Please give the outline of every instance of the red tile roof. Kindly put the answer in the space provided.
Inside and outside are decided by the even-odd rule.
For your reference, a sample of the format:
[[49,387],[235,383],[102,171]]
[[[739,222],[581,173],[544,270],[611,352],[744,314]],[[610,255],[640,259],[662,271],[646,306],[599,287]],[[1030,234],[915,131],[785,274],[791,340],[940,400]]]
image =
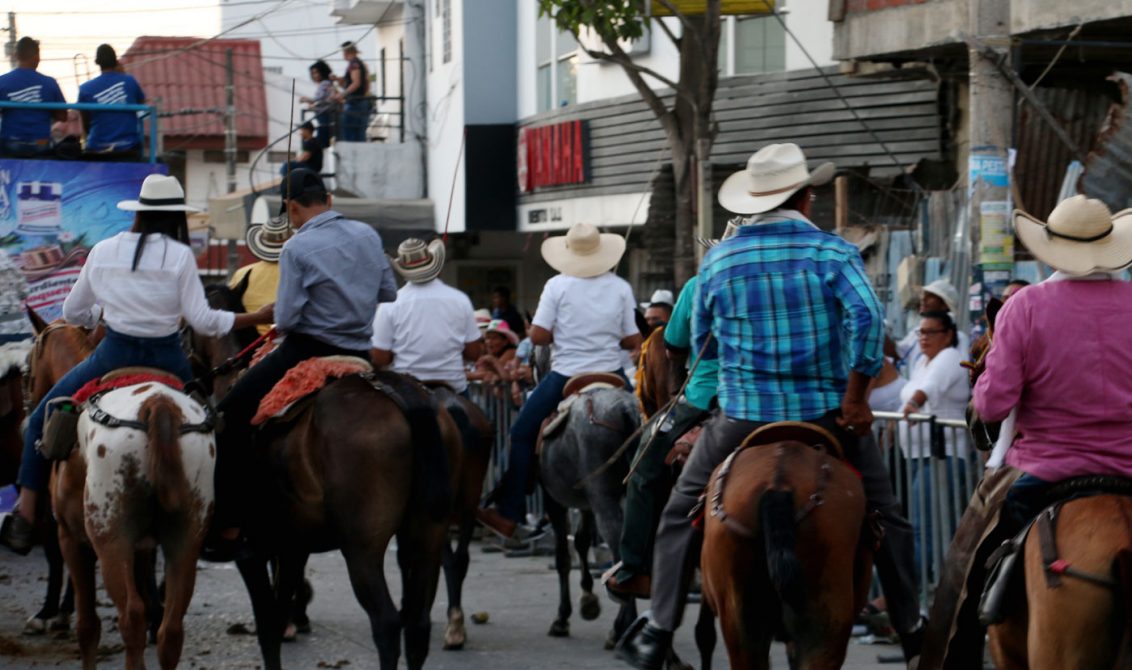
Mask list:
[[[237,143],[240,150],[262,149],[267,143],[268,121],[260,45],[257,40],[235,39],[205,40],[201,38],[143,36],[137,38],[120,59],[126,71],[136,77],[146,94],[148,102],[159,104],[159,113],[197,111],[161,117],[160,126],[166,150],[199,149],[224,149],[224,112],[226,104],[226,50],[232,49],[234,66]],[[221,110],[218,114],[202,110]]]

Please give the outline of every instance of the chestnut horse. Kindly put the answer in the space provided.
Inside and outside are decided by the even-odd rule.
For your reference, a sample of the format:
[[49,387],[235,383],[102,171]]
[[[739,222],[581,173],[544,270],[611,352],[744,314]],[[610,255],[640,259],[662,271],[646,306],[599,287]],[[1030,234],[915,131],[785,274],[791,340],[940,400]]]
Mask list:
[[831,670],[842,667],[855,615],[863,607],[870,583],[872,544],[862,540],[867,530],[864,489],[857,475],[838,456],[841,448],[831,434],[819,427],[787,421],[757,429],[714,473],[709,484],[701,564],[704,602],[718,615],[732,668],[768,669],[770,645],[776,636],[787,640],[792,669],[803,670]]
[[637,392],[645,419],[650,418],[668,403],[671,396],[668,386],[668,360],[664,340],[665,326],[660,326],[653,330],[642,346],[642,355],[638,365],[642,373],[637,376],[640,382]]
[[57,468],[52,479],[52,496],[61,547],[73,580],[78,617],[76,627],[84,670],[95,670],[101,626],[96,609],[95,565],[100,564],[103,582],[118,611],[118,625],[126,649],[126,669],[144,668],[147,615],[155,615],[149,591],[152,587],[153,547],[161,547],[164,558],[165,591],[164,612],[156,637],[159,665],[164,670],[175,668],[180,660],[184,637],[183,620],[194,590],[197,561],[213,508],[213,475],[216,454],[212,420],[204,408],[182,393],[155,383],[141,383],[107,392],[88,401],[124,425],[95,418],[89,406],[78,421],[78,446]]
[[1101,669],[1132,667],[1132,497],[1116,495],[1098,495],[1068,501],[1061,505],[1055,531],[1057,557],[1071,570],[1059,576],[1059,584],[1052,586],[1047,581],[1047,567],[1043,559],[1038,529],[1032,527],[1025,542],[1023,559],[1026,600],[1011,606],[1003,622],[989,627],[990,650],[998,668],[1004,670],[1080,668]]

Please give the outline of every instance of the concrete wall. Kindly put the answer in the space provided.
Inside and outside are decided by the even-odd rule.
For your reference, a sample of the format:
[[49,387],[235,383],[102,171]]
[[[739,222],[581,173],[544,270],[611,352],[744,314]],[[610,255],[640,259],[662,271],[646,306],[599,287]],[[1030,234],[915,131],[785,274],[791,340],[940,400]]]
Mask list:
[[1062,0],[1011,0],[1011,33],[1023,33],[1036,30],[1067,26],[1075,26],[1080,23],[1110,19],[1132,15],[1132,3],[1127,0],[1075,0],[1069,3]]
[[421,163],[421,146],[415,142],[397,143],[366,143],[342,142],[335,145],[339,160],[336,175],[338,189],[366,198],[377,199],[415,199],[424,197],[424,184],[419,167]]
[[966,27],[966,4],[961,0],[935,0],[926,3],[890,7],[874,11],[849,13],[844,20],[834,26],[832,58],[840,60],[857,59],[916,50],[928,47],[956,42],[958,31]]
[[[222,162],[204,162],[203,157],[204,152],[199,150],[190,150],[185,152],[185,179],[186,201],[190,205],[207,211],[209,197],[215,197],[227,193],[227,180],[226,165]],[[249,163],[237,164],[236,174],[238,190],[250,188],[249,173]]]
[[427,83],[428,119],[428,172],[426,196],[434,201],[437,215],[436,230],[443,230],[451,192],[451,217],[448,230],[453,233],[465,231],[465,213],[464,160],[460,149],[465,124],[464,37],[463,33],[465,0],[451,0],[451,61],[444,64],[442,54],[443,37],[442,18],[428,11],[428,28],[434,53],[430,55],[432,68]]

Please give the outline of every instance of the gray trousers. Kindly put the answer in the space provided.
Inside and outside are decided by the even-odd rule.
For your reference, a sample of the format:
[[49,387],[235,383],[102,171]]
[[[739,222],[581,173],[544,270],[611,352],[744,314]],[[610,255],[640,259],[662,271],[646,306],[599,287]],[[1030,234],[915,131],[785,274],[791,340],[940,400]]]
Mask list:
[[[682,618],[688,584],[693,573],[702,537],[692,526],[688,516],[707,485],[712,472],[741,442],[750,432],[766,424],[729,418],[717,411],[706,425],[678,479],[662,515],[654,549],[651,622],[662,630],[675,631]],[[876,443],[872,437],[856,438],[836,425],[835,418],[840,412],[833,411],[812,422],[830,430],[841,442],[851,463],[861,474],[869,509],[879,511],[885,536],[875,562],[894,628],[901,634],[912,632],[919,626],[920,616],[914,569],[914,534],[911,525],[904,517]]]

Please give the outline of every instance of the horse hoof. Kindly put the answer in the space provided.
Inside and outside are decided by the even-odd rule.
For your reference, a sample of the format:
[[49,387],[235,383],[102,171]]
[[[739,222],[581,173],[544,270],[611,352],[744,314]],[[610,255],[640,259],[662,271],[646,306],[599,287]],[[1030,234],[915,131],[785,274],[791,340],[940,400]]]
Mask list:
[[592,593],[583,593],[580,598],[579,605],[580,613],[583,619],[589,621],[595,620],[600,616],[601,610],[599,599]]
[[618,638],[615,631],[611,630],[607,635],[604,644],[604,649],[608,651],[614,649],[616,645]]
[[458,650],[462,649],[466,641],[466,632],[463,612],[458,611],[454,611],[450,613],[448,623],[445,632],[443,650]]
[[282,642],[295,642],[298,634],[297,627],[292,623],[288,623],[284,630],[282,637]]
[[26,621],[23,631],[23,634],[29,636],[35,636],[44,635],[47,631],[47,620],[38,618],[34,616]]
[[48,620],[48,627],[51,632],[68,632],[71,627],[71,622],[70,615],[65,612],[61,612],[60,614]]
[[552,624],[547,634],[552,637],[569,637],[569,623],[566,621],[555,620]]

